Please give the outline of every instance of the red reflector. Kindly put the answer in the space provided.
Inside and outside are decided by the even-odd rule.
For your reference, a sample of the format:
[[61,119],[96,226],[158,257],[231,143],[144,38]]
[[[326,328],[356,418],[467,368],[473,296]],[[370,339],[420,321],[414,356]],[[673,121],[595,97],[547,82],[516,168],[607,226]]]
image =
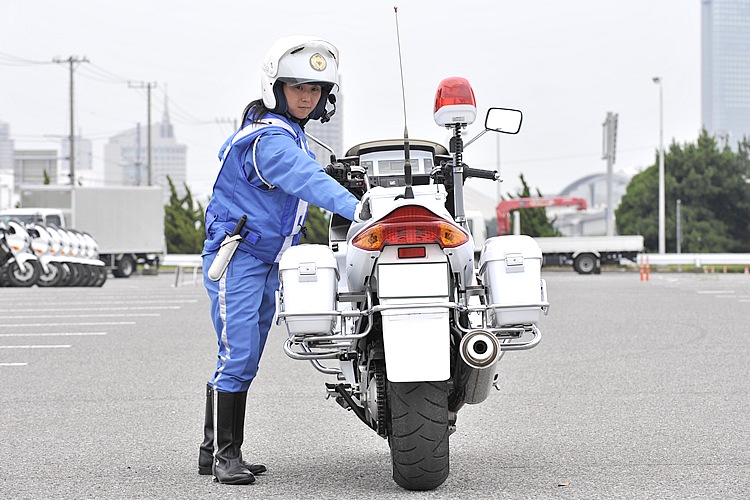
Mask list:
[[426,256],[426,247],[403,247],[398,249],[398,258],[402,259],[415,258],[420,258]]

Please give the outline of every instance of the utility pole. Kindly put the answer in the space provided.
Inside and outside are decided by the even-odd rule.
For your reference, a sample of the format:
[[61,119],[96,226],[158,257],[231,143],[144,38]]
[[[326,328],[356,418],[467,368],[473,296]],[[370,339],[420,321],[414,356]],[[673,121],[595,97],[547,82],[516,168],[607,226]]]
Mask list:
[[141,153],[141,123],[138,121],[136,131],[136,146],[135,169],[135,181],[137,186],[141,186],[141,172],[142,168]]
[[663,100],[662,81],[660,77],[654,77],[653,82],[659,86],[659,167],[658,194],[659,198],[658,215],[658,250],[660,254],[666,253],[665,218],[665,173],[664,154],[663,131]]
[[603,154],[602,158],[607,160],[607,199],[606,222],[606,232],[607,236],[614,236],[613,180],[612,178],[613,172],[613,166],[615,162],[616,151],[617,129],[618,114],[610,112],[608,112],[603,127]]
[[69,159],[69,179],[71,185],[75,185],[75,144],[74,121],[74,71],[76,63],[90,62],[85,56],[81,58],[75,56],[71,56],[67,59],[54,58],[52,62],[60,64],[65,63],[69,64],[69,77],[70,81],[69,88],[70,114]]
[[[682,227],[681,229],[681,199],[677,199],[676,202],[676,253],[679,254],[681,253]],[[682,271],[681,270],[681,265],[678,264],[678,272]]]
[[147,185],[152,186],[152,132],[151,109],[151,90],[157,86],[157,82],[140,82],[138,83],[128,82],[129,88],[147,89],[147,176],[148,180]]

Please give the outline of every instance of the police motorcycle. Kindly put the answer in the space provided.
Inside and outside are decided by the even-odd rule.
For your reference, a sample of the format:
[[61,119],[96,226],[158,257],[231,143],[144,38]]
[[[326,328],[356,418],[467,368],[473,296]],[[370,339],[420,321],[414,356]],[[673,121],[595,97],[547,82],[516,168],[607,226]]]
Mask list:
[[86,233],[65,229],[58,229],[52,226],[37,223],[27,224],[26,229],[31,238],[30,248],[33,254],[38,258],[40,271],[36,284],[40,287],[85,286],[102,286],[106,279],[106,267],[98,258],[98,247],[94,239]]
[[61,263],[63,275],[59,286],[78,286],[101,287],[107,280],[107,270],[105,265],[98,257],[98,245],[92,236],[86,233],[70,229],[47,228],[52,233],[54,238],[59,241],[60,248],[57,260]]
[[60,247],[59,241],[55,241],[52,235],[46,226],[41,224],[29,224],[29,233],[32,238],[31,245],[32,250],[39,260],[40,266],[40,274],[36,284],[40,287],[52,287],[59,286],[64,274],[62,264],[57,259]]
[[4,239],[11,252],[11,257],[0,269],[0,285],[15,287],[30,287],[37,283],[41,271],[41,267],[38,257],[34,254],[31,246],[32,238],[25,225],[15,220],[9,220],[4,231]]
[[431,141],[409,140],[406,127],[403,140],[380,140],[356,145],[326,171],[359,197],[372,214],[364,223],[352,223],[335,215],[331,217],[329,245],[300,245],[286,250],[279,263],[280,289],[277,293],[277,322],[284,323],[289,334],[283,349],[293,359],[310,361],[317,370],[336,379],[325,384],[328,396],[389,442],[394,482],[409,490],[431,490],[442,484],[449,474],[449,436],[455,431],[458,411],[464,406],[484,402],[500,379],[498,364],[505,352],[534,348],[541,341],[538,319],[548,308],[545,280],[541,279],[541,250],[531,237],[514,235],[488,238],[481,251],[478,266],[474,263],[474,245],[464,217],[463,182],[468,176],[500,181],[499,173],[470,168],[462,162],[463,149],[488,131],[517,134],[523,117],[520,111],[494,107],[487,112],[484,131],[466,143],[461,132],[477,117],[473,91],[467,80],[456,77],[443,80],[436,93],[434,117],[438,125],[451,131],[450,149]]
[[0,221],[0,277],[2,273],[1,269],[13,258],[13,254],[11,249],[7,241],[6,237],[6,233],[8,228],[4,221]]

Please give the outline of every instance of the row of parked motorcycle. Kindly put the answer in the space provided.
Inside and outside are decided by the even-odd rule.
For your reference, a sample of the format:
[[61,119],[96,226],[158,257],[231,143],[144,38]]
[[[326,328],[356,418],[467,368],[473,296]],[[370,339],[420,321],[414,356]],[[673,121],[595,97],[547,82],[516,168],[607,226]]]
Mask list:
[[0,222],[0,287],[30,287],[36,285],[40,287],[61,287],[78,286],[101,287],[107,279],[107,268],[98,257],[98,245],[92,236],[84,232],[39,224],[30,224],[15,220]]

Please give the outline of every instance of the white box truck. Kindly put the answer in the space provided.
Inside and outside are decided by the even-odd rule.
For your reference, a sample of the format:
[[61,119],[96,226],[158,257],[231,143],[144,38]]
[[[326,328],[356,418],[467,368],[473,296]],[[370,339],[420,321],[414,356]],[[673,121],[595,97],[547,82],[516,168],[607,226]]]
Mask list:
[[644,236],[636,235],[634,236],[610,236],[554,237],[534,237],[541,248],[545,265],[563,266],[572,265],[575,271],[581,274],[598,273],[602,264],[619,264],[622,258],[636,262],[639,254],[644,251]]
[[[157,186],[143,187],[128,186],[96,187],[48,185],[40,186],[23,185],[20,189],[20,214],[39,209],[35,222],[52,223],[88,233],[96,240],[99,248],[99,257],[110,269],[115,277],[128,277],[136,270],[138,263],[148,268],[158,269],[159,262],[166,251],[164,228],[165,213],[162,188]],[[13,215],[14,209],[3,210],[3,215]]]

